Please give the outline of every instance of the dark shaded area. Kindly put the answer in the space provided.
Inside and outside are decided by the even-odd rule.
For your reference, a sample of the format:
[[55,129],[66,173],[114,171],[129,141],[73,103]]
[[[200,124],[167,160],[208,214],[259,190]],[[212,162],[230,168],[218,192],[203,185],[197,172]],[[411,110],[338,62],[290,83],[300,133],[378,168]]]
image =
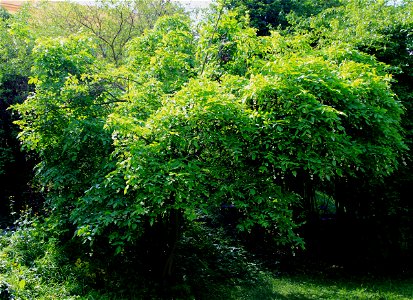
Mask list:
[[[115,256],[115,247],[108,247],[107,240],[97,239],[94,244],[92,253],[88,245],[79,244],[74,240],[62,242],[62,257],[67,257],[74,262],[79,258],[89,263],[85,273],[98,275],[93,277],[86,275],[85,280],[90,288],[106,295],[113,293],[113,298],[138,299],[192,299],[194,295],[196,299],[205,299],[206,295],[214,299],[239,299],[236,295],[230,296],[225,292],[239,285],[252,284],[259,284],[261,291],[255,290],[255,294],[270,295],[259,299],[272,299],[277,298],[272,290],[272,286],[260,279],[258,264],[233,238],[225,234],[225,231],[217,227],[208,226],[203,222],[196,222],[186,227],[177,241],[171,234],[176,230],[165,224],[158,224],[152,227],[148,225],[143,236],[134,244],[127,247],[119,254]],[[175,245],[173,268],[171,274],[165,274],[164,269],[167,258]]]
[[12,223],[20,211],[26,208],[31,208],[34,212],[38,211],[42,203],[42,198],[38,193],[34,192],[30,185],[33,175],[33,168],[36,163],[36,159],[33,155],[21,151],[21,147],[20,143],[17,139],[18,130],[17,126],[13,124],[17,117],[9,109],[10,105],[20,103],[26,99],[28,94],[34,88],[27,83],[28,79],[24,76],[10,75],[5,75],[0,86],[0,146],[2,153],[2,159],[3,165],[0,174],[0,226],[3,228]]
[[5,20],[9,19],[11,16],[9,12],[5,9],[2,7],[0,7],[0,19]]
[[0,300],[10,300],[15,298],[12,296],[13,292],[13,290],[11,289],[9,284],[5,282],[1,281],[0,282]]
[[[269,279],[264,275],[267,271],[275,277],[295,283],[312,284],[333,295],[338,289],[356,290],[362,287],[371,292],[393,292],[392,284],[388,284],[389,280],[407,282],[413,275],[406,265],[395,263],[395,249],[391,249],[384,233],[392,234],[390,230],[401,223],[396,219],[388,220],[383,224],[378,220],[354,221],[346,220],[348,225],[342,227],[336,219],[320,220],[316,228],[314,223],[307,251],[294,250],[275,244],[273,238],[261,229],[257,228],[249,234],[235,235],[230,223],[221,228],[216,221],[210,219],[193,223],[184,230],[177,246],[172,277],[165,281],[157,268],[163,267],[165,248],[165,228],[158,227],[151,230],[132,248],[127,248],[121,255],[113,256],[114,250],[98,246],[92,257],[85,256],[87,250],[72,243],[72,249],[66,248],[68,253],[89,261],[91,268],[88,272],[100,274],[91,280],[90,287],[105,294],[117,291],[116,296],[122,295],[126,298],[159,299],[252,299],[314,299],[297,291],[287,295],[278,293]],[[235,209],[224,208],[217,217],[219,221],[230,221],[238,217]],[[407,288],[399,292],[401,296],[409,297]],[[388,256],[382,254],[385,247],[389,247]],[[303,231],[307,230],[306,234],[310,234],[309,229],[304,227]],[[379,281],[380,287],[374,286]],[[372,226],[375,221],[378,227]],[[101,246],[105,244],[103,240]]]
[[348,218],[340,221],[335,220],[323,221],[307,230],[308,241],[307,246],[307,251],[301,254],[304,260],[310,261],[323,266],[337,266],[345,270],[350,273],[359,274],[371,273],[378,274],[408,274],[412,272],[412,257],[411,253],[413,236],[410,226],[413,219],[406,216],[401,218],[394,216],[364,219],[352,219]]

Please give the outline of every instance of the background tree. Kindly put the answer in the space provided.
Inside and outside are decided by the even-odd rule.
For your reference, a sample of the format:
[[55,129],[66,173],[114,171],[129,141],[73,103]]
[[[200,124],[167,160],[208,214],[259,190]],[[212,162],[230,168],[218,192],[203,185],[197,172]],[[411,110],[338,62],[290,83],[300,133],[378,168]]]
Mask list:
[[36,33],[36,35],[42,35],[58,37],[77,33],[88,34],[97,39],[97,47],[96,51],[105,59],[119,65],[124,57],[125,45],[133,38],[141,35],[145,29],[152,28],[156,21],[161,16],[171,14],[179,11],[183,12],[178,5],[169,1],[161,0],[151,1],[145,0],[123,1],[116,1],[101,0],[95,1],[91,4],[80,4],[73,2],[58,2],[50,3],[46,1],[34,6],[34,12],[31,19],[31,25]]
[[221,1],[225,7],[232,10],[236,10],[240,16],[249,15],[251,22],[251,26],[258,30],[258,35],[268,35],[271,29],[276,29],[279,27],[284,29],[290,25],[288,15],[291,13],[297,16],[306,18],[319,13],[325,9],[331,7],[340,6],[340,0],[316,1],[308,0],[304,1],[290,0],[266,0],[262,1],[246,0],[224,0],[226,1]]
[[2,19],[4,21],[10,18],[11,16],[9,12],[2,7],[0,7],[0,19]]

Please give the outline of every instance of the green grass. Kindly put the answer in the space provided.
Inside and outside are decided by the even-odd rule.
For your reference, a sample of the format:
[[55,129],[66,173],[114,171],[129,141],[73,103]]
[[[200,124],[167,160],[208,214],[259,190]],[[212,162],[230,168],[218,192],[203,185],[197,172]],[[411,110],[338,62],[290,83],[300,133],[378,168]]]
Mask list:
[[326,278],[320,278],[314,279],[307,276],[297,276],[288,278],[271,278],[270,280],[273,290],[276,294],[275,298],[282,299],[401,299],[413,299],[413,280],[370,279],[369,278],[349,279],[338,279],[334,280]]
[[280,277],[262,273],[256,284],[247,285],[221,286],[211,287],[211,295],[201,295],[201,299],[248,299],[265,300],[269,299],[294,300],[325,299],[373,299],[382,300],[387,299],[408,300],[413,299],[413,278],[409,279],[389,279],[355,278],[349,279],[343,278],[331,279],[320,276],[314,278],[308,275],[284,276]]

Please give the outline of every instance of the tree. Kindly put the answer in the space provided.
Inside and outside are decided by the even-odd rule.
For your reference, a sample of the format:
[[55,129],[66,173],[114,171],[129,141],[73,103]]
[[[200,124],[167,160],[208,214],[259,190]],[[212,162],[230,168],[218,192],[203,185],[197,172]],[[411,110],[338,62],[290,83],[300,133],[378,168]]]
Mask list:
[[2,7],[0,7],[0,19],[4,21],[10,18],[11,17],[10,13],[6,12],[8,11],[6,10]]
[[[110,62],[119,63],[122,58],[125,44],[131,39],[153,25],[158,16],[178,11],[178,7],[166,1],[137,1],[131,2],[116,2],[101,1],[92,5],[81,5],[73,3],[48,3],[44,2],[31,5],[27,4],[17,13],[13,15],[3,14],[1,19],[0,46],[0,107],[1,111],[0,134],[0,174],[3,175],[1,193],[3,212],[9,211],[9,206],[17,210],[21,210],[28,197],[30,202],[29,206],[37,207],[40,203],[30,203],[37,199],[29,185],[32,174],[32,169],[37,157],[32,151],[26,152],[20,151],[21,144],[16,137],[19,133],[18,127],[12,123],[18,116],[8,109],[11,105],[23,102],[33,90],[35,81],[28,81],[32,74],[32,67],[34,63],[33,49],[35,40],[46,36],[64,38],[73,33],[83,32],[87,36],[84,40],[95,39],[93,51],[100,57]],[[57,64],[48,66],[56,70],[66,67]],[[101,79],[99,83],[94,83],[95,87],[100,84],[106,80]],[[114,84],[114,89],[122,86]],[[96,87],[95,95],[99,94]],[[52,85],[57,82],[47,83]]]
[[94,55],[94,46],[91,40],[82,36],[63,39],[47,39],[37,45],[33,51],[34,58],[33,75],[29,82],[36,85],[35,92],[22,103],[14,106],[19,112],[21,119],[15,122],[22,128],[19,137],[24,143],[24,149],[37,152],[41,161],[36,167],[37,179],[40,183],[49,203],[49,209],[53,210],[57,221],[65,226],[77,200],[93,183],[97,178],[101,178],[107,170],[110,151],[112,150],[110,132],[104,129],[105,121],[113,104],[118,100],[118,95],[124,89],[106,75],[103,67]]
[[96,49],[102,57],[118,65],[121,63],[124,57],[125,45],[133,38],[141,35],[145,29],[151,28],[160,16],[171,14],[180,11],[179,7],[169,1],[162,0],[150,1],[146,0],[120,1],[99,0],[89,4],[78,4],[73,2],[53,3],[44,2],[35,6],[31,20],[31,25],[36,35],[39,36],[43,35],[56,37],[61,36],[65,36],[81,32],[96,38],[98,47]]
[[331,7],[339,6],[341,2],[337,0],[321,1],[315,1],[309,0],[305,1],[289,0],[266,0],[262,1],[246,0],[229,0],[227,1],[221,1],[228,9],[237,11],[240,16],[248,14],[251,20],[251,26],[258,30],[258,35],[269,35],[271,29],[276,29],[279,27],[284,29],[290,25],[288,14],[293,14],[297,16],[306,18],[319,13],[325,9]]
[[[412,1],[401,1],[395,4],[391,1],[347,1],[342,7],[325,11],[321,14],[301,23],[298,30],[306,30],[311,36],[312,42],[320,47],[337,43],[343,43],[350,47],[374,56],[380,61],[388,65],[387,70],[393,77],[392,88],[405,108],[405,112],[402,118],[402,122],[406,135],[406,143],[411,146],[411,103],[412,97],[411,72],[409,66],[412,62],[411,48],[413,43],[411,34],[413,26],[411,15]],[[408,157],[404,157],[405,162],[409,161]]]
[[194,55],[195,49],[195,43],[189,19],[182,16],[175,15],[157,22],[152,30],[141,36],[135,39],[128,45],[129,57],[127,61],[128,69],[133,73],[137,74],[137,79],[143,82],[150,80],[155,80],[162,85],[162,90],[166,93],[172,93],[180,88],[191,77],[195,75],[194,69],[196,64]]
[[[54,210],[52,217],[76,225],[75,233],[85,241],[103,240],[114,246],[115,252],[122,255],[134,247],[151,247],[164,275],[170,275],[176,244],[186,226],[204,216],[209,216],[223,205],[233,206],[237,214],[237,229],[247,232],[259,227],[271,234],[276,242],[296,247],[304,245],[296,232],[297,224],[293,217],[293,207],[303,198],[313,210],[311,193],[342,179],[365,175],[384,176],[397,168],[399,154],[406,149],[400,131],[401,106],[393,97],[385,67],[370,56],[345,47],[334,46],[314,50],[304,35],[284,37],[275,31],[268,37],[258,37],[246,23],[238,23],[235,14],[222,12],[206,23],[197,40],[186,17],[178,15],[161,17],[153,28],[128,44],[127,65],[114,68],[97,60],[94,41],[77,35],[64,40],[45,40],[36,46],[33,82],[37,90],[26,102],[15,107],[22,117],[20,138],[25,146],[39,153],[41,160],[37,174],[49,197],[49,204]],[[229,55],[222,56],[223,45]]]
[[[360,52],[375,56],[379,61],[387,65],[382,67],[392,75],[391,88],[403,107],[404,112],[401,118],[405,144],[411,148],[412,114],[411,110],[412,96],[412,74],[410,68],[412,61],[412,1],[344,1],[340,7],[324,10],[320,14],[307,19],[303,18],[293,29],[307,36],[314,47],[323,48],[339,44],[350,49],[355,49]],[[408,241],[412,235],[411,219],[411,205],[410,196],[404,192],[412,182],[412,164],[410,151],[406,151],[400,158],[398,170],[390,176],[378,177],[367,174],[360,174],[355,178],[346,178],[335,183],[335,201],[338,208],[339,227],[338,231],[345,232],[352,226],[357,227],[358,233],[369,237],[370,245],[362,244],[351,254],[353,262],[355,255],[359,255],[364,262],[367,258],[381,260],[392,257],[398,257],[403,265],[410,255],[412,245]],[[376,249],[370,253],[360,254],[367,248]],[[353,234],[350,239],[357,239]],[[359,240],[366,240],[361,235]],[[372,232],[369,228],[375,228]]]

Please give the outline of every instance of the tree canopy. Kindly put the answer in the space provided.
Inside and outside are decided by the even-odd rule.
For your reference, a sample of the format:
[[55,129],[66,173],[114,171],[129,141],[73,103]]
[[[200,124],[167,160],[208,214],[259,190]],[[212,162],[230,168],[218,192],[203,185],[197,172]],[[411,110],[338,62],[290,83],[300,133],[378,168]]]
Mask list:
[[198,38],[193,34],[188,19],[179,15],[160,18],[153,29],[129,42],[127,65],[116,68],[98,62],[93,49],[97,46],[93,39],[73,36],[63,40],[42,40],[34,50],[35,60],[31,82],[36,86],[36,92],[23,103],[15,106],[22,118],[20,138],[25,146],[37,152],[42,160],[37,168],[42,184],[51,196],[50,203],[62,217],[66,211],[68,220],[77,226],[76,233],[87,240],[104,235],[121,252],[124,245],[136,239],[153,224],[177,225],[176,219],[191,221],[224,205],[233,205],[239,214],[238,229],[247,231],[258,225],[272,232],[279,243],[302,244],[294,230],[296,226],[292,214],[292,205],[302,198],[307,198],[304,184],[319,188],[340,178],[354,177],[361,173],[371,176],[386,176],[397,168],[399,154],[405,150],[400,127],[401,106],[390,89],[391,78],[386,74],[386,67],[372,57],[347,47],[336,46],[314,49],[302,36],[284,37],[274,31],[269,37],[258,37],[246,22],[241,27],[234,14],[223,12],[218,22],[207,23]]
[[[328,199],[338,220],[343,216],[371,218],[377,213],[389,215],[394,211],[411,211],[400,196],[400,184],[411,181],[411,116],[412,2],[407,0],[392,4],[388,1],[355,0],[318,2],[314,1],[223,1],[216,3],[197,24],[170,1],[111,1],[101,0],[92,5],[61,3],[54,5],[40,4],[41,12],[30,6],[16,15],[0,18],[0,93],[2,120],[0,131],[0,168],[6,176],[19,147],[36,163],[33,184],[45,199],[45,216],[56,231],[90,247],[90,254],[100,250],[123,257],[142,249],[143,260],[151,255],[161,262],[163,275],[170,273],[177,242],[198,223],[223,226],[236,237],[245,237],[259,231],[275,245],[293,250],[305,248],[305,228],[320,221],[320,198]],[[230,222],[222,215],[225,211],[231,214]]]
[[141,35],[147,29],[153,27],[156,21],[160,16],[172,14],[179,11],[183,12],[179,6],[169,1],[161,0],[143,0],[121,1],[97,0],[92,3],[60,2],[48,2],[38,3],[32,8],[33,12],[30,19],[30,23],[34,34],[38,36],[43,36],[56,37],[79,33],[86,34],[96,39],[96,50],[101,57],[118,65],[123,61],[126,44],[132,39]]

